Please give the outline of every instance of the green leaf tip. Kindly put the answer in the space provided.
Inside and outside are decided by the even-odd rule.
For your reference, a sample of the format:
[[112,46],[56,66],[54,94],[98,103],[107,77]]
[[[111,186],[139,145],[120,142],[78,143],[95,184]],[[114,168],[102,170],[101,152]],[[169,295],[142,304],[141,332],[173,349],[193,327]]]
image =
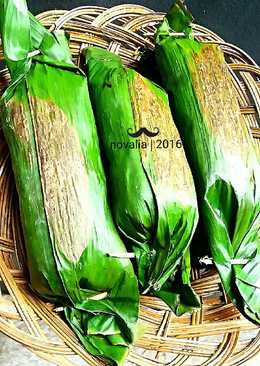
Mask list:
[[166,16],[166,18],[171,29],[176,32],[186,32],[188,28],[190,28],[192,22],[194,18],[193,17],[184,4],[181,0],[176,0],[174,4],[171,7]]
[[171,35],[172,32],[180,33],[184,33],[189,38],[192,32],[191,24],[194,18],[187,8],[183,1],[179,0],[176,0],[170,8],[163,21],[159,27],[156,34],[156,43],[157,43],[164,38]]
[[30,42],[29,19],[27,13],[27,6],[26,1],[19,0],[0,0],[0,28],[4,51],[5,58],[9,60],[14,62],[18,62],[24,60],[27,56],[27,54],[30,50]]

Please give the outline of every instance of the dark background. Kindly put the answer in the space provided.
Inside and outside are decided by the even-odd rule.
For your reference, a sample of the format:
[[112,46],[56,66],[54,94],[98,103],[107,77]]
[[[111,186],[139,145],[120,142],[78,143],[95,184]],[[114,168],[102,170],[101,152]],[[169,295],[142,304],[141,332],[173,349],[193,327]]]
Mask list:
[[[195,18],[196,22],[209,28],[217,33],[224,38],[227,42],[234,43],[246,51],[260,64],[260,0],[186,0],[186,3]],[[28,5],[33,14],[37,14],[42,11],[54,9],[71,9],[78,6],[87,5],[93,5],[109,7],[125,3],[133,3],[140,4],[158,11],[167,11],[173,0],[154,0],[150,1],[146,0],[113,1],[101,0],[28,0]]]

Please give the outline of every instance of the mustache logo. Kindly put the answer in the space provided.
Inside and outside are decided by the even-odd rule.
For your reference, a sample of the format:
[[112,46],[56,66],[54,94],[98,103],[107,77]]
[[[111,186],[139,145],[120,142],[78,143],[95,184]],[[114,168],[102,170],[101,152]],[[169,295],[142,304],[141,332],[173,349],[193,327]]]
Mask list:
[[145,127],[141,127],[140,129],[135,132],[132,132],[132,128],[129,128],[127,131],[129,136],[136,138],[142,136],[140,135],[144,134],[149,137],[153,137],[157,136],[160,132],[159,128],[157,127],[153,130],[155,131],[150,131],[146,128]]

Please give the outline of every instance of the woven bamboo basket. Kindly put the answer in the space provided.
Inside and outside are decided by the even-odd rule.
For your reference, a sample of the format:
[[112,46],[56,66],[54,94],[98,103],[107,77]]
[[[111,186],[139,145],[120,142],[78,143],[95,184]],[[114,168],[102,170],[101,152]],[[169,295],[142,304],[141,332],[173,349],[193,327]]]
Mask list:
[[[201,298],[203,306],[200,311],[177,318],[163,302],[156,298],[142,295],[140,309],[140,320],[143,324],[145,331],[142,337],[137,340],[128,357],[127,365],[152,366],[208,365],[213,366],[228,365],[241,365],[259,352],[260,344],[260,333],[258,328],[243,318],[225,295],[216,271],[212,268],[196,268],[192,269],[193,287]],[[44,302],[33,294],[28,285],[27,275],[17,199],[7,146],[0,131],[0,285],[5,289],[0,297],[0,331],[24,345],[41,357],[57,365],[65,366],[82,365],[104,365],[103,361],[93,357],[87,353],[52,304]],[[70,46],[75,62],[79,60],[81,48],[90,45],[94,45],[106,48],[113,52],[120,54],[125,64],[137,67],[143,50],[154,50],[153,35],[164,14],[136,5],[121,5],[109,9],[98,7],[81,7],[68,12],[58,10],[41,13],[38,18],[45,26],[53,30],[62,28],[70,33]],[[260,68],[248,55],[237,47],[226,42],[208,29],[195,24],[193,27],[200,41],[218,43],[224,51],[245,121],[252,130],[256,144],[260,142]],[[0,73],[0,90],[4,89],[9,79],[8,72],[3,69]],[[0,61],[4,58],[0,48]]]

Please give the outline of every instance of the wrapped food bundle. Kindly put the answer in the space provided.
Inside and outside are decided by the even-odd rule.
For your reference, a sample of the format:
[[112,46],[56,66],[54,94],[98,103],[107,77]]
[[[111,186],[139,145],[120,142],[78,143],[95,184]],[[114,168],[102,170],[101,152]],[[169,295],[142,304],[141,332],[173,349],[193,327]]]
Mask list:
[[158,29],[156,43],[155,56],[162,79],[162,84],[169,93],[173,115],[181,136],[194,178],[199,204],[199,210],[213,260],[219,271],[226,292],[245,316],[256,323],[260,323],[260,286],[259,282],[260,262],[260,244],[258,233],[260,226],[260,153],[253,141],[252,136],[240,111],[235,89],[221,50],[218,45],[197,42],[193,37],[191,25],[192,17],[183,5],[181,1],[177,0]]
[[[11,74],[11,83],[2,97],[1,108],[4,115],[2,126],[9,147],[19,199],[20,212],[26,248],[31,286],[39,295],[64,306],[67,319],[88,351],[95,355],[108,358],[118,364],[123,364],[129,345],[133,342],[135,326],[138,316],[138,284],[130,260],[125,257],[126,249],[115,228],[107,201],[106,181],[100,156],[99,144],[85,76],[72,62],[66,38],[62,32],[50,33],[28,14],[25,1],[1,1],[0,24],[6,62]],[[117,252],[117,257],[109,255]]]
[[[130,251],[134,251],[138,270],[138,277],[144,291],[150,291],[162,296],[177,313],[176,306],[180,300],[172,287],[161,288],[174,273],[180,264],[184,254],[189,257],[188,247],[197,223],[197,201],[191,173],[180,141],[178,132],[174,124],[165,91],[133,70],[124,67],[119,56],[102,49],[92,47],[85,49],[87,75],[90,89],[90,94],[105,160],[107,164],[107,175],[113,213],[117,228],[126,242]],[[189,265],[182,275],[183,284],[189,288]],[[199,306],[199,302],[193,293],[193,302],[192,306]]]

